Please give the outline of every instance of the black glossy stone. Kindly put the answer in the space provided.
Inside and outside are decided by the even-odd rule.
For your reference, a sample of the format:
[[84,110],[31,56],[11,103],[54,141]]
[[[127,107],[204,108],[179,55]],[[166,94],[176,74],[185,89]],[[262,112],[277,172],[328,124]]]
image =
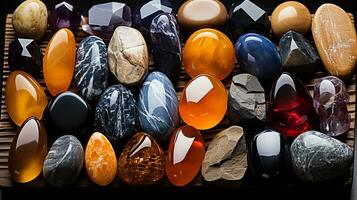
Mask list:
[[52,146],[49,151],[44,162],[43,171],[43,175],[47,182],[51,185],[56,187],[60,187],[72,185],[77,179],[82,169],[84,160],[84,151],[82,146],[79,140],[75,136],[69,135],[64,135],[57,139]]
[[131,91],[124,86],[120,84],[114,85],[107,88],[100,98],[97,105],[95,113],[95,118],[96,124],[103,134],[107,136],[117,147],[121,147],[133,134],[134,128],[136,123],[137,111],[137,106],[136,101]]
[[158,70],[166,75],[170,80],[174,82],[178,79],[178,75],[180,74],[182,66],[182,55],[180,39],[179,31],[176,19],[173,15],[166,13],[161,13],[155,17],[152,21],[150,28],[151,40],[151,45],[152,53],[155,65]]
[[42,60],[42,55],[41,50],[39,46],[35,40],[31,39],[18,38],[16,39],[10,43],[9,48],[9,55],[8,59],[9,65],[11,71],[20,70],[26,71],[27,72],[31,75],[35,77],[39,75],[41,73],[43,61]]
[[255,176],[267,179],[272,178],[284,172],[287,168],[289,161],[289,149],[286,140],[283,135],[275,131],[267,129],[260,133],[255,136],[252,141],[250,149],[249,163],[249,167],[251,171]]
[[78,7],[78,0],[55,0],[55,4],[52,5],[49,9],[48,23],[51,30],[56,31],[62,28],[68,28],[72,30],[72,31],[76,31],[78,29],[80,22],[80,15]]
[[320,60],[317,52],[310,42],[301,34],[297,32],[293,31],[289,31],[283,35],[279,42],[280,52],[282,62],[283,70],[293,73],[300,77],[307,77],[311,76],[314,72]]
[[233,41],[237,40],[239,36],[245,33],[252,32],[261,34],[266,35],[269,33],[270,27],[270,23],[268,15],[262,6],[256,4],[249,0],[241,0],[232,4],[229,13],[229,18],[227,24],[227,33],[229,34]]

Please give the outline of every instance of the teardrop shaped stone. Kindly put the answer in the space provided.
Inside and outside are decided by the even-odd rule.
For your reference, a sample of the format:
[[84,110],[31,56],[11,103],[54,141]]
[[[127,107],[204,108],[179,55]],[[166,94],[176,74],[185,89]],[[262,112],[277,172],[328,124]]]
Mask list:
[[33,116],[39,119],[42,119],[43,112],[48,103],[47,97],[44,91],[38,82],[32,77],[28,73],[19,70],[11,73],[7,79],[5,90],[5,100],[8,114],[11,119],[16,125],[21,126],[26,119]]
[[148,185],[155,184],[163,178],[165,174],[165,155],[163,150],[155,140],[149,135],[147,133],[139,132],[132,137],[126,145],[123,150],[119,158],[118,163],[118,169],[117,173],[121,180],[128,184],[133,185]]
[[19,129],[16,135],[11,144],[9,154],[9,170],[12,180],[19,183],[23,183],[28,182],[33,180],[41,173],[43,164],[47,153],[47,137],[46,132],[42,124],[38,119],[34,117],[29,117],[23,124]]

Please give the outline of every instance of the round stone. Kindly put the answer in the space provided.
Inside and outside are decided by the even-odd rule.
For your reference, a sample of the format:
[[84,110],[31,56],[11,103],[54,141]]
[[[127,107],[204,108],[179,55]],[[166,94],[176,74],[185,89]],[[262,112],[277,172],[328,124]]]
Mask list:
[[78,28],[80,23],[81,17],[78,8],[79,1],[77,0],[55,0],[55,4],[52,4],[52,5],[49,10],[49,15],[48,20],[49,28],[54,31],[56,31],[62,28],[67,28],[73,31],[77,31]]

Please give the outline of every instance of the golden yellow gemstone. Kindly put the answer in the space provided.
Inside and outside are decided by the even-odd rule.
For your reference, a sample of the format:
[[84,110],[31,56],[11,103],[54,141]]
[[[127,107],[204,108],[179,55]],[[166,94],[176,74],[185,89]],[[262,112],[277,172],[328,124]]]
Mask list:
[[75,39],[73,33],[69,29],[63,28],[56,32],[50,41],[46,49],[44,59],[43,70],[45,82],[50,93],[54,96],[62,92],[67,91],[70,85],[73,76],[75,63],[76,48]]
[[16,125],[21,126],[26,119],[32,116],[42,120],[42,115],[44,110],[48,103],[48,101],[45,92],[37,81],[27,73],[23,71],[13,71],[9,76],[6,83],[5,90],[5,99],[7,110],[9,115],[12,120]]

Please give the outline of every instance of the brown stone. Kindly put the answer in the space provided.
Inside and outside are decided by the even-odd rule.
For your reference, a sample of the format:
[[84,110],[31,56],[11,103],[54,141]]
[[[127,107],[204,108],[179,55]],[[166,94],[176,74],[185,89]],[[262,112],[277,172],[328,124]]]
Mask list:
[[353,74],[357,60],[357,44],[356,31],[350,18],[346,12],[341,8],[333,4],[322,4],[317,10],[314,18],[312,22],[312,33],[317,50],[326,69],[330,74],[342,78],[346,78]]
[[205,181],[209,182],[220,181],[240,181],[244,176],[247,169],[247,151],[245,139],[243,133],[243,129],[238,126],[232,126],[220,132],[215,136],[209,145],[202,165],[202,175]]

